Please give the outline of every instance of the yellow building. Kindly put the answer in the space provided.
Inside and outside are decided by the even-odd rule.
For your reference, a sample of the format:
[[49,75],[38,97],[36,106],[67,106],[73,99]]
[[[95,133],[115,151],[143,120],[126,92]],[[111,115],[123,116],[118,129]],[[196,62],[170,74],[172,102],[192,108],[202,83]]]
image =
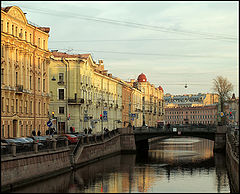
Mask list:
[[160,85],[157,89],[153,84],[150,84],[147,80],[146,76],[143,73],[139,75],[137,80],[135,81],[132,80],[131,82],[135,88],[139,89],[142,93],[142,117],[143,115],[142,125],[145,125],[153,127],[157,127],[159,125],[164,123],[164,98],[163,100],[164,95],[162,87]]
[[[83,132],[85,128],[91,127],[94,133],[103,131],[101,130],[105,127],[111,130],[118,127],[118,121],[121,122],[121,116],[120,111],[122,90],[120,85],[118,83],[119,81],[114,78],[104,70],[104,66],[102,60],[99,60],[99,64],[96,64],[93,60],[90,54],[84,54],[72,55],[55,51],[52,53],[50,65],[50,78],[49,82],[51,99],[50,104],[50,112],[54,112],[54,116],[57,120],[57,128],[59,133],[63,133],[70,132],[70,128],[74,127],[76,132]],[[105,111],[107,111],[107,121],[100,121],[100,116]]]
[[31,135],[32,130],[41,131],[42,135],[47,128],[49,100],[48,75],[48,68],[50,52],[48,50],[48,41],[50,28],[38,27],[29,24],[24,14],[20,8],[15,6],[1,8],[1,98],[1,137],[14,137],[27,136]]
[[[97,67],[94,71],[93,84],[95,89],[94,92],[94,97],[95,111],[94,113],[96,117],[94,118],[99,118],[101,113],[103,117],[103,120],[99,122],[96,123],[96,132],[102,132],[103,129],[106,128],[110,130],[114,129],[119,128],[121,127],[122,117],[122,85],[121,81],[117,78],[113,76],[104,69],[104,65],[102,60],[99,60]],[[104,120],[104,115],[106,114],[107,116],[107,120]]]

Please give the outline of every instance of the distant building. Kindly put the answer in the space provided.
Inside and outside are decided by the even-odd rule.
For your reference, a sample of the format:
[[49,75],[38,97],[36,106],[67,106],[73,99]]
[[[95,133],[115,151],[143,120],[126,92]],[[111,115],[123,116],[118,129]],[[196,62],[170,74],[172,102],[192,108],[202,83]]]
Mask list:
[[208,105],[204,106],[186,107],[179,107],[169,108],[165,108],[165,114],[166,112],[165,119],[165,123],[168,124],[203,124],[207,125],[212,124],[217,124],[217,116],[218,112],[217,109],[217,105]]
[[25,15],[19,7],[15,6],[1,8],[1,130],[1,137],[7,138],[10,137],[17,137],[30,136],[33,130],[40,130],[43,135],[47,129],[48,113],[49,104],[48,69],[50,52],[48,50],[48,41],[50,28],[46,27],[38,27],[33,25],[28,22]]
[[174,107],[188,107],[201,106],[213,104],[217,104],[219,99],[218,94],[209,94],[211,93],[203,94],[199,93],[196,95],[192,94],[178,95],[172,95],[168,93],[164,97],[165,107],[169,107],[167,108]]
[[216,94],[202,94],[200,93],[196,95],[192,94],[180,95],[173,95],[167,94],[164,96],[165,104],[165,113],[166,111],[165,119],[165,123],[174,124],[217,124],[218,120],[218,95]]

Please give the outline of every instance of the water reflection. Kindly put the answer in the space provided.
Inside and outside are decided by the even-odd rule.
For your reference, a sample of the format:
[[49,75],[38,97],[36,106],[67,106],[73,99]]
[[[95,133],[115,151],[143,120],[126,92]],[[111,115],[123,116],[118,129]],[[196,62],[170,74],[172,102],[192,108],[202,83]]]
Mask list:
[[135,155],[120,155],[99,161],[71,172],[37,184],[32,185],[23,189],[20,189],[16,192],[62,192],[77,193],[81,192],[90,193],[99,193],[104,192],[119,193],[145,192],[149,193],[156,192],[161,193],[172,192],[170,193],[193,192],[230,192],[228,178],[225,163],[225,156],[220,154],[213,154],[213,142],[208,140],[192,138],[174,138],[151,144],[149,152],[142,152]]

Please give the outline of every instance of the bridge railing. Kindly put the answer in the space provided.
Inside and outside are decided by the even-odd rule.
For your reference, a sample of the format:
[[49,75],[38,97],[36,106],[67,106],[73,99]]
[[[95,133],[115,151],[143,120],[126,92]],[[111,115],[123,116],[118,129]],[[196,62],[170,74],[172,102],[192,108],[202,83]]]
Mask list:
[[216,126],[200,126],[202,127],[194,126],[187,126],[173,125],[169,127],[165,126],[161,128],[147,127],[136,127],[134,131],[134,133],[162,133],[166,132],[166,133],[178,131],[185,132],[216,132]]

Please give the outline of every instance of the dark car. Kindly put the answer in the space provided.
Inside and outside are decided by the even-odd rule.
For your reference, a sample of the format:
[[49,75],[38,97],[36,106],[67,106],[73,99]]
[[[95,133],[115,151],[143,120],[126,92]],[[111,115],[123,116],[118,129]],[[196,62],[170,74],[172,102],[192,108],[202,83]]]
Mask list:
[[[28,137],[24,137],[20,139],[24,139],[22,140],[26,141],[26,143],[27,143],[32,146],[32,145],[34,141],[32,138]],[[43,145],[43,143],[37,142],[38,146],[38,147],[42,147]]]
[[3,143],[7,143],[5,144],[10,145],[13,143],[15,143],[17,151],[18,150],[20,150],[24,149],[24,144],[20,141],[15,139],[9,138],[11,139],[1,139],[2,144]]

